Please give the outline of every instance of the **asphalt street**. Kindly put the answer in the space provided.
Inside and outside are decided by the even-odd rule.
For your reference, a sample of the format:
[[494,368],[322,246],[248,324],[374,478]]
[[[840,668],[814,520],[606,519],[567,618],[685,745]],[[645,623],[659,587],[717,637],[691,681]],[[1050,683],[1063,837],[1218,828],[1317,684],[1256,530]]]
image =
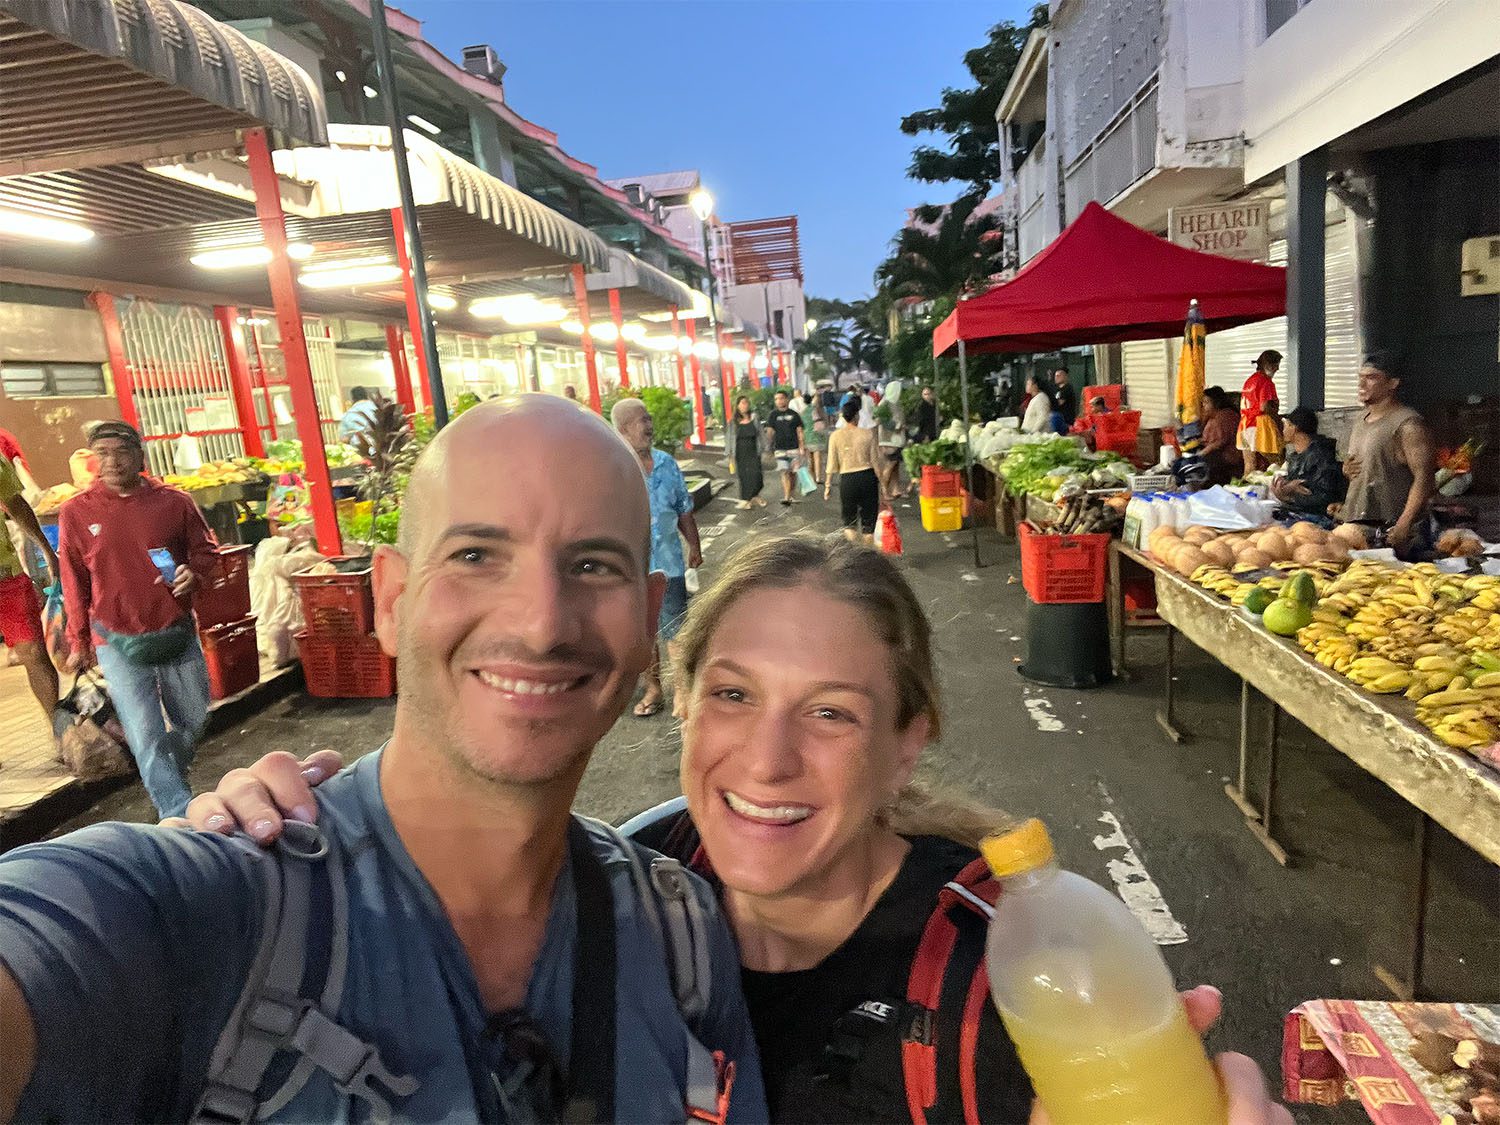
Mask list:
[[[1239,680],[1189,645],[1179,644],[1179,719],[1193,737],[1181,746],[1167,741],[1153,719],[1161,689],[1165,642],[1156,630],[1131,637],[1132,678],[1089,692],[1036,687],[1019,677],[1025,609],[1016,548],[987,532],[981,536],[982,567],[976,567],[969,533],[922,533],[914,500],[900,508],[908,572],[935,626],[946,711],[946,737],[927,752],[922,770],[931,780],[1049,823],[1065,866],[1121,891],[1154,930],[1180,985],[1211,982],[1225,993],[1225,1014],[1209,1045],[1248,1052],[1277,1081],[1283,1018],[1298,1002],[1319,997],[1385,998],[1372,967],[1402,965],[1410,931],[1406,863],[1415,810],[1293,721],[1284,720],[1277,834],[1294,857],[1283,870],[1245,829],[1242,816],[1222,792],[1237,764]],[[1443,998],[1500,1001],[1500,872],[1438,830],[1428,927],[1427,978],[1430,991]],[[195,768],[195,788],[207,787],[225,771],[275,748],[301,754],[329,746],[352,758],[378,746],[389,731],[390,703],[316,701],[297,693],[204,745]],[[623,716],[601,745],[581,786],[579,810],[614,822],[676,794],[679,739],[674,721],[665,713],[648,720]],[[704,579],[746,537],[804,529],[836,531],[836,505],[817,500],[739,512],[729,489],[699,514],[705,545]],[[104,799],[58,831],[101,819],[150,820],[151,808],[137,785]],[[1333,1123],[1365,1119],[1353,1109],[1298,1111],[1299,1120]]]

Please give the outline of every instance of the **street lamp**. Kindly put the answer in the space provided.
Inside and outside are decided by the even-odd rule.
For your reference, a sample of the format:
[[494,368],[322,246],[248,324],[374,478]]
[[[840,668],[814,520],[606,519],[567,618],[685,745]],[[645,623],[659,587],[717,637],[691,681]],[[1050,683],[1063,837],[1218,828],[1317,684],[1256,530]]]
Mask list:
[[709,287],[709,315],[714,351],[716,375],[723,399],[725,457],[730,458],[733,452],[731,440],[731,412],[729,391],[724,387],[723,364],[716,304],[716,277],[709,235],[709,220],[713,212],[715,202],[710,192],[700,187],[689,196],[689,205],[695,216],[700,220],[704,258],[708,273]]

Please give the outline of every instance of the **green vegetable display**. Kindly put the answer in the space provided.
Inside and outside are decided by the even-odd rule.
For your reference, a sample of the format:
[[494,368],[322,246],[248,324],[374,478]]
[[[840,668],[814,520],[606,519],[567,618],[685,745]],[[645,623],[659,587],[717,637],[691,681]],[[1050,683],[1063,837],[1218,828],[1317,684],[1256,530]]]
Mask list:
[[998,467],[1000,475],[1004,477],[1008,491],[1015,495],[1034,494],[1051,500],[1069,474],[1054,472],[1059,469],[1072,470],[1080,474],[1088,474],[1106,465],[1123,463],[1124,459],[1114,453],[1089,453],[1075,440],[1068,437],[1058,437],[1047,440],[1027,441],[1013,446],[1001,460]]
[[924,465],[932,465],[951,470],[965,468],[964,442],[945,438],[940,438],[932,442],[907,445],[903,451],[903,458],[909,474],[914,477],[920,477],[921,469]]

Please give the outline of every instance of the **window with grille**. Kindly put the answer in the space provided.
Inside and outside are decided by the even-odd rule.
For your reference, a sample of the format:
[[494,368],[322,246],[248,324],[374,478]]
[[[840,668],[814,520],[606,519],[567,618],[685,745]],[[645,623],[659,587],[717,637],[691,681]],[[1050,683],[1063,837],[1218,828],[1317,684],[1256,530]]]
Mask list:
[[89,397],[106,396],[109,392],[102,364],[7,361],[0,364],[0,383],[7,398],[15,399],[45,397]]

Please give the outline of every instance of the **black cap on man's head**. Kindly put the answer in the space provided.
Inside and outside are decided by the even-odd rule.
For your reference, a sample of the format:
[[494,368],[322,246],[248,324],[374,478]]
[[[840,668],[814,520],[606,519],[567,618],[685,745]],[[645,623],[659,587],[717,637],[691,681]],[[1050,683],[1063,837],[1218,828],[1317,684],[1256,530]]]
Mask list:
[[95,424],[89,429],[87,441],[90,446],[102,439],[118,439],[143,450],[143,441],[139,432],[126,422],[119,420],[105,420]]

